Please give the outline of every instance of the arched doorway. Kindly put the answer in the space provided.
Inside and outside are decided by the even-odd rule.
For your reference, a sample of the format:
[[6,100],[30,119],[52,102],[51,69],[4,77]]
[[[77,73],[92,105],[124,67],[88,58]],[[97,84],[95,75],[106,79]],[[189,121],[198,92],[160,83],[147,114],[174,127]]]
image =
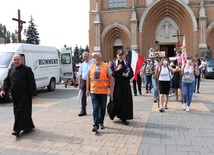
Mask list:
[[[147,51],[152,47],[154,47],[154,42],[155,40],[159,41],[159,45],[168,45],[166,46],[168,47],[164,46],[160,48],[166,48],[171,51],[174,47],[170,45],[175,45],[178,41],[176,37],[174,38],[168,38],[169,41],[164,42],[157,39],[158,32],[157,34],[156,32],[157,28],[163,19],[168,18],[173,19],[177,26],[173,28],[173,25],[168,25],[168,23],[165,23],[165,27],[167,25],[169,26],[164,28],[166,28],[166,32],[170,32],[168,31],[170,27],[175,32],[173,33],[168,33],[168,35],[163,31],[164,32],[166,36],[171,36],[171,34],[175,35],[177,30],[186,37],[186,47],[189,53],[187,54],[191,55],[195,55],[194,54],[197,49],[197,45],[196,47],[197,41],[195,38],[197,37],[197,23],[194,17],[194,15],[190,8],[186,5],[178,0],[169,1],[161,0],[156,0],[152,5],[148,7],[143,15],[142,14],[141,20],[139,24],[139,29],[140,35],[139,40],[140,44],[139,44],[142,54],[142,55],[146,55]],[[169,57],[171,54],[171,52],[167,52],[170,53]]]
[[123,44],[122,40],[118,37],[114,40],[113,47],[113,58],[116,58],[117,56],[117,52],[119,49],[123,49]]
[[172,36],[175,35],[179,29],[179,27],[177,23],[171,17],[167,16],[166,15],[158,24],[156,30],[156,39],[159,43],[160,47],[160,51],[165,51],[165,56],[168,57],[174,57],[175,55],[175,53],[174,48],[176,47],[177,39],[178,38]]

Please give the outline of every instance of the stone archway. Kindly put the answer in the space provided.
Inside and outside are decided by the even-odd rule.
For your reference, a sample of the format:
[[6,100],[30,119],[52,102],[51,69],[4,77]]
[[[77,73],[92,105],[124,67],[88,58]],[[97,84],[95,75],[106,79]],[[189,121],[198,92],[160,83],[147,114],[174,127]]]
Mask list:
[[[214,21],[212,22],[208,25],[207,32],[207,44],[210,48],[210,49],[214,54],[214,41],[213,43],[214,37]],[[213,53],[212,55],[214,55]],[[214,56],[213,57],[214,59]]]
[[179,29],[178,25],[171,17],[165,16],[158,24],[156,30],[156,39],[159,43],[159,50],[161,51],[165,51],[165,55],[168,57],[172,57],[175,56],[175,52],[174,49],[177,42],[178,41],[176,37],[173,37],[173,35],[175,35]]
[[197,52],[198,49],[196,49],[198,42],[196,39],[197,34],[196,29],[197,31],[197,25],[196,20],[193,13],[189,7],[185,4],[184,3],[177,0],[172,1],[164,0],[157,0],[152,6],[148,7],[145,11],[141,19],[139,26],[140,31],[139,38],[139,44],[142,54],[142,55],[146,55],[147,51],[152,47],[154,46],[154,42],[156,39],[156,30],[158,25],[164,18],[168,17],[172,19],[176,22],[178,26],[178,30],[180,30],[180,33],[185,35],[187,44],[187,51],[189,55],[195,55],[194,52]]
[[126,48],[130,46],[131,34],[128,28],[124,25],[117,22],[107,25],[103,30],[101,36],[101,41],[102,49],[105,49],[105,51],[102,51],[103,59],[105,59],[107,61],[111,60],[115,57],[114,48],[114,44],[116,39],[120,39],[121,40],[123,44],[122,46],[120,44],[120,48],[121,48],[121,46],[125,52]]

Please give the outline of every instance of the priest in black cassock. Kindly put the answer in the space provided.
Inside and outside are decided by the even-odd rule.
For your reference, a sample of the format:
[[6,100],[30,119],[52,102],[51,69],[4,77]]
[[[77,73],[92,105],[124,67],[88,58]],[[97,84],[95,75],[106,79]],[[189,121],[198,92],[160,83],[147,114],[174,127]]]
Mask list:
[[134,78],[133,77],[133,71],[130,64],[126,61],[122,59],[124,59],[124,51],[120,49],[117,52],[117,60],[112,64],[111,68],[113,72],[112,76],[114,77],[113,99],[116,105],[117,111],[117,116],[120,120],[121,118],[122,123],[126,125],[129,125],[129,122],[127,120],[133,119],[133,101],[131,88],[130,83],[130,79]]
[[11,90],[11,94],[13,98],[13,104],[15,120],[14,123],[13,131],[12,135],[19,137],[21,130],[26,131],[31,131],[31,130],[36,127],[34,125],[31,117],[32,113],[32,99],[33,99],[37,96],[36,91],[36,87],[34,75],[30,67],[26,66],[22,64],[22,59],[20,55],[16,54],[13,58],[13,62],[14,66],[9,69],[7,77],[5,78],[3,83],[2,90],[0,93],[0,95],[2,98],[9,89]]

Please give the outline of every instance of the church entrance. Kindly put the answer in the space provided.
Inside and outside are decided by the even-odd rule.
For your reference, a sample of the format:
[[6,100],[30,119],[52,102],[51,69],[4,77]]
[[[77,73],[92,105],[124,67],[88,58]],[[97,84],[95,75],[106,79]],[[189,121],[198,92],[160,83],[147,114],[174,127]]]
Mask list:
[[174,50],[175,46],[176,45],[160,45],[160,51],[165,51],[165,56],[168,57],[174,57],[176,54]]

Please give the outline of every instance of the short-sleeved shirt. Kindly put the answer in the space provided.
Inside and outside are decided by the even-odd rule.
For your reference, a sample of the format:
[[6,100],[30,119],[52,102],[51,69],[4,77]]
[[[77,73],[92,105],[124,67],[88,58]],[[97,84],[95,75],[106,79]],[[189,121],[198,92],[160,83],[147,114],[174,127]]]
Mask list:
[[82,76],[83,81],[84,80],[87,80],[88,76],[89,69],[92,64],[92,61],[90,60],[86,61],[88,62],[85,61],[80,65],[78,73],[78,76]]
[[183,74],[182,78],[182,82],[189,83],[191,83],[195,81],[195,71],[194,66],[183,66],[184,73]]

